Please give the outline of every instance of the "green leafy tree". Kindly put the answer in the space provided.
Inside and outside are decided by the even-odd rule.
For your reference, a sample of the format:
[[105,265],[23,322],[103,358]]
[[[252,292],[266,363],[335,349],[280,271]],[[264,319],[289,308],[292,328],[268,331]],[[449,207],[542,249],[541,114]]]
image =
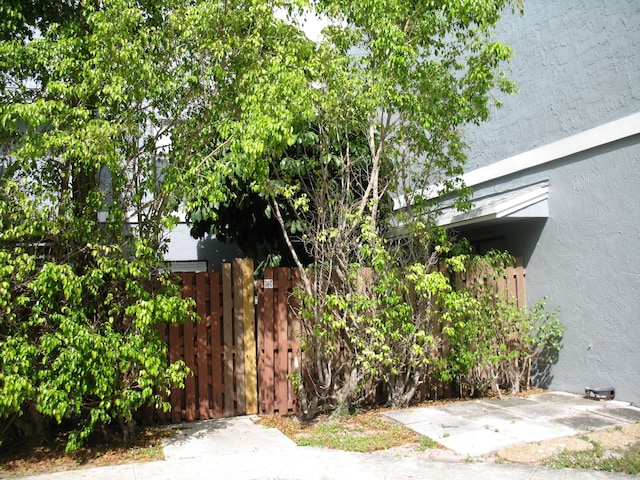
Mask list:
[[159,404],[171,385],[179,385],[186,372],[181,363],[169,367],[156,325],[190,318],[189,307],[162,268],[165,233],[175,224],[174,213],[181,203],[188,212],[204,200],[210,205],[227,201],[240,181],[256,192],[269,170],[264,156],[273,156],[294,142],[292,125],[311,116],[306,94],[311,87],[307,61],[314,48],[295,26],[279,16],[296,8],[296,2],[195,0],[190,2],[117,0],[80,2],[6,1],[0,7],[0,153],[2,157],[0,184],[0,266],[2,293],[0,388],[0,417],[5,435],[43,429],[49,421],[70,421],[76,427],[67,447],[76,448],[97,426],[118,421],[128,433],[132,410],[146,403]]
[[156,326],[190,318],[189,303],[181,300],[179,290],[162,269],[163,235],[173,224],[172,212],[179,202],[174,192],[175,179],[168,165],[176,158],[165,140],[187,97],[176,59],[178,3],[117,0],[102,2],[3,2],[0,41],[0,112],[2,164],[0,182],[0,411],[2,437],[46,434],[50,423],[72,422],[73,429],[66,448],[75,449],[100,425],[119,424],[126,438],[133,433],[132,412],[146,404],[169,408],[164,399],[172,386],[180,385],[187,372],[182,361],[169,366],[164,342]]
[[[294,239],[302,240],[314,261],[313,268],[305,270],[302,261],[297,262],[301,270],[302,317],[308,360],[301,375],[306,381],[309,412],[352,402],[362,397],[361,385],[367,376],[374,372],[396,391],[394,403],[407,404],[417,384],[424,382],[426,371],[408,373],[404,386],[394,383],[403,376],[392,360],[385,372],[378,367],[368,370],[361,343],[373,341],[368,331],[384,336],[384,325],[394,324],[415,329],[425,339],[424,318],[429,317],[429,301],[420,306],[422,295],[414,295],[416,288],[428,296],[436,293],[421,285],[433,281],[421,277],[411,294],[395,281],[395,292],[378,270],[368,293],[363,298],[354,268],[375,268],[372,262],[385,258],[385,271],[407,268],[430,276],[445,248],[442,232],[433,226],[443,198],[454,194],[458,208],[468,207],[469,190],[460,181],[466,156],[460,127],[488,118],[494,91],[512,92],[513,85],[500,70],[512,51],[493,37],[493,30],[504,8],[518,8],[518,1],[352,2],[328,0],[311,3],[330,23],[310,65],[316,81],[310,94],[317,122],[321,125],[317,141],[322,152],[316,174],[318,181],[305,183],[288,178],[269,176],[264,188],[273,199],[279,196],[289,199],[291,207],[301,222],[302,232],[294,236],[287,231],[284,212],[272,201],[272,208],[291,247]],[[367,300],[370,324],[367,329],[353,328]],[[379,351],[374,355],[402,358],[412,365],[411,349],[401,353],[401,346],[395,353]],[[366,149],[352,149],[345,139],[361,136],[366,139]],[[392,216],[384,214],[389,208],[384,198],[394,194],[397,213]],[[431,344],[415,339],[414,348],[424,348],[423,359],[429,359]],[[345,356],[330,355],[342,341],[347,345]],[[366,249],[377,251],[377,255],[363,255]],[[386,301],[377,289],[389,294]],[[359,297],[359,306],[350,302]]]

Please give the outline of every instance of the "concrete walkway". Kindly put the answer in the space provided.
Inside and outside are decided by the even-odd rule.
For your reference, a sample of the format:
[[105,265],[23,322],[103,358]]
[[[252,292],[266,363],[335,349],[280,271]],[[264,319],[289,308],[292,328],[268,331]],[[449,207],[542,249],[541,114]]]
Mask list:
[[507,397],[503,399],[486,399],[454,403],[435,407],[419,408],[392,411],[384,414],[389,418],[405,425],[420,434],[427,436],[448,448],[466,457],[475,457],[496,451],[511,445],[535,442],[580,434],[609,427],[620,426],[640,422],[640,409],[619,401],[599,401],[572,394],[556,392],[548,392],[524,397]]
[[[33,480],[82,479],[103,480],[272,479],[290,480],[297,479],[349,479],[410,479],[493,480],[501,478],[542,480],[629,479],[628,475],[603,473],[590,471],[558,470],[535,467],[478,462],[437,462],[414,457],[396,456],[381,453],[363,454],[297,446],[279,431],[258,426],[248,417],[181,424],[178,434],[165,446],[165,461],[106,467],[22,478]],[[561,435],[581,429],[635,422],[640,416],[640,410],[620,403],[584,401],[578,397],[555,394],[546,394],[527,402],[514,398],[501,405],[496,401],[466,402],[436,407],[402,410],[389,413],[389,417],[433,438],[451,448],[471,455],[489,448],[499,448],[507,442],[534,441],[539,438],[547,438],[555,428]],[[487,431],[500,436],[487,435]]]

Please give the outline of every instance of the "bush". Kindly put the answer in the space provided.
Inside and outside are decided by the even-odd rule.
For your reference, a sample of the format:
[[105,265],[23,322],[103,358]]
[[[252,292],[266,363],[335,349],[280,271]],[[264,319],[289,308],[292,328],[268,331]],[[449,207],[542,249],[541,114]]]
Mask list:
[[514,394],[529,387],[533,362],[545,353],[559,348],[563,330],[556,311],[548,312],[544,310],[545,300],[541,300],[533,308],[518,307],[515,299],[498,290],[495,280],[502,275],[505,263],[510,257],[490,255],[484,258],[476,258],[465,263],[463,269],[480,269],[490,278],[485,282],[473,282],[465,288],[455,289],[440,297],[442,330],[447,347],[441,378],[447,381],[454,381],[471,395],[482,394],[490,388],[499,396],[501,386]]
[[486,275],[501,276],[505,265],[512,258],[503,254],[484,257],[455,256],[447,263],[454,268],[451,272],[441,265],[414,263],[403,267],[372,234],[368,236],[365,228],[361,252],[363,261],[351,264],[349,278],[326,295],[322,315],[313,315],[304,309],[317,308],[318,302],[303,296],[302,311],[305,328],[305,371],[297,379],[304,405],[324,405],[321,409],[347,410],[360,403],[382,400],[392,407],[406,406],[413,400],[421,385],[438,381],[458,383],[461,393],[483,394],[491,387],[497,395],[503,387],[514,393],[529,386],[532,363],[545,352],[558,348],[563,331],[555,312],[546,312],[542,301],[529,310],[517,306],[515,300],[498,291],[495,282],[472,283],[466,286],[451,284],[455,274],[472,269],[483,269]]
[[93,261],[78,273],[71,265],[45,262],[17,246],[12,252],[0,251],[0,422],[0,430],[5,438],[13,436],[43,436],[51,423],[70,423],[73,428],[68,440],[67,450],[76,449],[98,426],[118,422],[126,438],[131,433],[132,412],[146,404],[169,408],[163,399],[173,385],[181,385],[187,371],[182,361],[169,366],[166,343],[159,335],[158,325],[189,317],[188,303],[182,300],[174,285],[156,283],[157,272],[143,262],[126,259],[118,248],[87,245],[86,249]]

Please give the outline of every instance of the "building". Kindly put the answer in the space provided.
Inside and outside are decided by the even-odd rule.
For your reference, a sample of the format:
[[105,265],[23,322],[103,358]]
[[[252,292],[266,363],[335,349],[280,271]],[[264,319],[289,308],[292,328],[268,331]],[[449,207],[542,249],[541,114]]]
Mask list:
[[507,14],[499,23],[497,36],[515,50],[510,77],[517,82],[519,93],[502,99],[503,105],[485,124],[468,128],[466,135],[470,156],[464,179],[474,188],[475,207],[467,213],[443,215],[441,222],[468,238],[480,252],[495,248],[506,249],[516,256],[523,257],[527,273],[527,301],[530,305],[546,295],[548,308],[559,308],[561,320],[566,327],[562,350],[549,375],[536,381],[548,388],[578,393],[587,388],[615,387],[616,398],[640,405],[640,2],[635,0],[603,2],[599,0],[568,0],[561,2],[525,0],[525,15]]

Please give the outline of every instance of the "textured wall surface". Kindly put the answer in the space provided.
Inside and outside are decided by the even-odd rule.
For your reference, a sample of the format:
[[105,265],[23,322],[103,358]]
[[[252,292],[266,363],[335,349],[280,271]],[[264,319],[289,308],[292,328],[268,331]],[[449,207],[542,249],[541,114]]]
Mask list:
[[235,258],[239,258],[244,256],[241,250],[234,245],[219,241],[213,236],[209,236],[203,239],[198,240],[191,237],[189,226],[184,223],[179,223],[168,235],[168,250],[165,256],[165,261],[192,261],[196,260],[207,261],[209,271],[221,272],[221,264],[230,262]]
[[[560,308],[560,318],[567,328],[559,360],[552,370],[550,388],[579,393],[586,387],[615,387],[617,398],[640,405],[640,135],[632,137],[559,160],[540,167],[476,187],[477,193],[502,191],[543,180],[549,180],[549,218],[504,224],[476,226],[463,233],[476,238],[504,235],[512,253],[524,256],[527,268],[527,297],[530,304],[548,295],[548,306]],[[505,106],[485,125],[468,131],[468,142],[471,148],[469,170],[512,156],[640,111],[640,1],[569,0],[560,2],[525,0],[525,17],[509,16],[503,19],[499,36],[516,50],[511,75],[519,84],[519,93],[504,100]]]
[[514,54],[509,75],[518,85],[518,93],[512,96],[500,96],[504,106],[493,113],[493,120],[481,126],[468,129],[467,142],[471,148],[468,168],[472,169],[551,142],[627,115],[640,111],[640,2],[636,0],[565,0],[558,2],[543,0],[524,0],[524,15],[507,13],[500,22],[497,35],[500,40],[512,47]]

